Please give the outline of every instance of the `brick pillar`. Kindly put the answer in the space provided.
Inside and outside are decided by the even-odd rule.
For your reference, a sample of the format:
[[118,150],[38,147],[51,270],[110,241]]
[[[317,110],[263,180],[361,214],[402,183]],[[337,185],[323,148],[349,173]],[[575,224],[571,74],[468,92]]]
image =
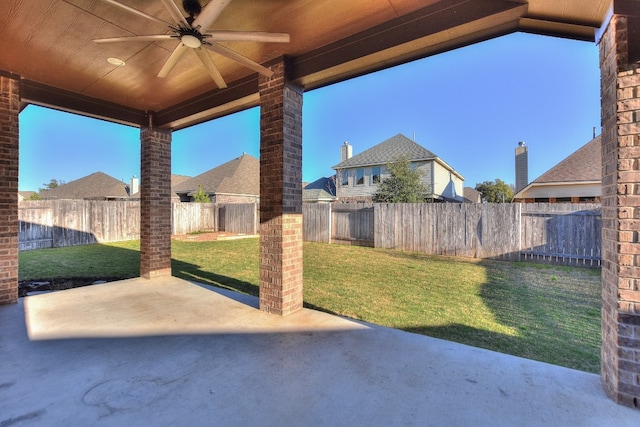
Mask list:
[[287,315],[302,308],[303,303],[302,218],[302,90],[286,80],[287,60],[283,59],[271,67],[275,74],[270,79],[261,75],[259,83],[261,112],[260,126],[260,309],[277,315]]
[[640,408],[640,61],[640,18],[629,15],[640,12],[640,0],[613,0],[613,14],[604,25],[598,41],[600,53],[602,117],[602,273],[602,324],[601,377],[607,394],[618,403],[633,407]]
[[19,79],[0,74],[0,305],[4,305],[17,303],[18,297],[18,177],[19,152],[19,111],[20,107],[19,90]]
[[141,132],[141,176],[140,193],[141,197],[140,206],[141,213],[140,230],[140,275],[144,278],[151,279],[155,277],[171,275],[171,132],[150,127],[142,127]]

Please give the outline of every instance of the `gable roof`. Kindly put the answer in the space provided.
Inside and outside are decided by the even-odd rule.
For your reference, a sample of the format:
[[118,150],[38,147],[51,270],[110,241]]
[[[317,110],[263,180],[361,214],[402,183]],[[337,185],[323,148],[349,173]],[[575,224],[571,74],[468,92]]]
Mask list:
[[42,199],[93,199],[116,198],[120,199],[129,197],[128,192],[128,185],[102,172],[95,172],[95,173],[48,190],[43,190],[40,195]]
[[338,169],[378,165],[384,165],[400,157],[406,157],[411,161],[435,160],[438,156],[405,136],[401,134],[398,134],[332,167],[334,169]]
[[601,167],[602,160],[601,153],[601,136],[599,135],[573,153],[533,181],[531,183],[547,183],[570,182],[597,181],[601,181],[602,172]]
[[322,177],[313,182],[306,185],[303,189],[303,201],[311,202],[316,201],[332,201],[337,200],[336,194],[335,175],[332,177]]
[[231,194],[254,195],[258,196],[260,191],[259,187],[260,165],[258,159],[248,154],[244,154],[239,157],[187,180],[175,186],[173,192],[181,194],[186,194],[190,195],[198,191],[199,185],[202,185],[204,191],[208,194]]

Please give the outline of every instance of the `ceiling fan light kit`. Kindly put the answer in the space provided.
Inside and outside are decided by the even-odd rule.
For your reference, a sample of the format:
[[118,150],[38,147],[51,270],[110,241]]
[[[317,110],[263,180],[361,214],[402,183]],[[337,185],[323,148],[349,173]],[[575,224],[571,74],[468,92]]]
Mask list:
[[[182,0],[183,9],[189,14],[186,18],[172,0],[162,0],[163,4],[176,24],[168,26],[173,34],[142,35],[99,39],[92,40],[97,43],[142,42],[149,42],[179,40],[178,44],[164,64],[157,76],[166,77],[188,49],[193,49],[201,61],[203,66],[219,88],[225,88],[226,84],[211,57],[202,47],[206,47],[210,50],[228,58],[254,71],[267,76],[271,76],[272,72],[256,62],[216,42],[221,41],[232,41],[289,43],[289,35],[284,33],[277,33],[242,31],[206,31],[220,15],[231,0],[211,0],[203,9],[198,0]],[[139,10],[123,4],[116,0],[101,0],[126,11],[151,20],[164,23],[164,21]],[[125,64],[116,64],[108,60],[114,65],[120,66]],[[214,43],[206,40],[211,39]]]

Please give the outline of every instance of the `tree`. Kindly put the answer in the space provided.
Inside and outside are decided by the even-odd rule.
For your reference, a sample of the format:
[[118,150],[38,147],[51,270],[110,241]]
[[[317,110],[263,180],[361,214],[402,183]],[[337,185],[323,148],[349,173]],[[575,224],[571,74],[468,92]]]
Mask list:
[[482,194],[482,199],[487,202],[492,203],[500,203],[511,202],[514,195],[512,187],[499,179],[494,180],[496,181],[487,181],[476,184],[475,189]]
[[41,198],[39,194],[34,192],[34,193],[30,195],[30,197],[26,200],[34,201],[41,200]]
[[201,184],[200,185],[199,183],[198,190],[193,196],[193,201],[197,203],[210,203],[211,201],[209,195],[205,193]]
[[44,183],[42,188],[39,189],[39,192],[52,189],[60,186],[65,184],[65,182],[64,181],[53,178],[54,179],[51,179],[49,183]]
[[394,161],[386,165],[390,177],[384,179],[378,185],[378,189],[373,198],[373,202],[392,203],[421,203],[426,200],[430,192],[426,185],[421,181],[422,175],[419,170],[412,170],[410,162],[408,158],[399,158]]

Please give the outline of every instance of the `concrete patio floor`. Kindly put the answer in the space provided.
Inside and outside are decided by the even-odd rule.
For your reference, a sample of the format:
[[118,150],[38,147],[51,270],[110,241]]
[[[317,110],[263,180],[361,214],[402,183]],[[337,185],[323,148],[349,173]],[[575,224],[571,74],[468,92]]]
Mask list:
[[175,278],[153,280],[135,279],[27,297],[16,305],[0,307],[0,426],[126,426],[258,426],[386,426],[405,425],[438,426],[640,426],[640,411],[615,404],[604,394],[599,376],[436,339],[354,321],[307,309],[284,318],[257,311],[257,299],[228,291],[204,287]]

